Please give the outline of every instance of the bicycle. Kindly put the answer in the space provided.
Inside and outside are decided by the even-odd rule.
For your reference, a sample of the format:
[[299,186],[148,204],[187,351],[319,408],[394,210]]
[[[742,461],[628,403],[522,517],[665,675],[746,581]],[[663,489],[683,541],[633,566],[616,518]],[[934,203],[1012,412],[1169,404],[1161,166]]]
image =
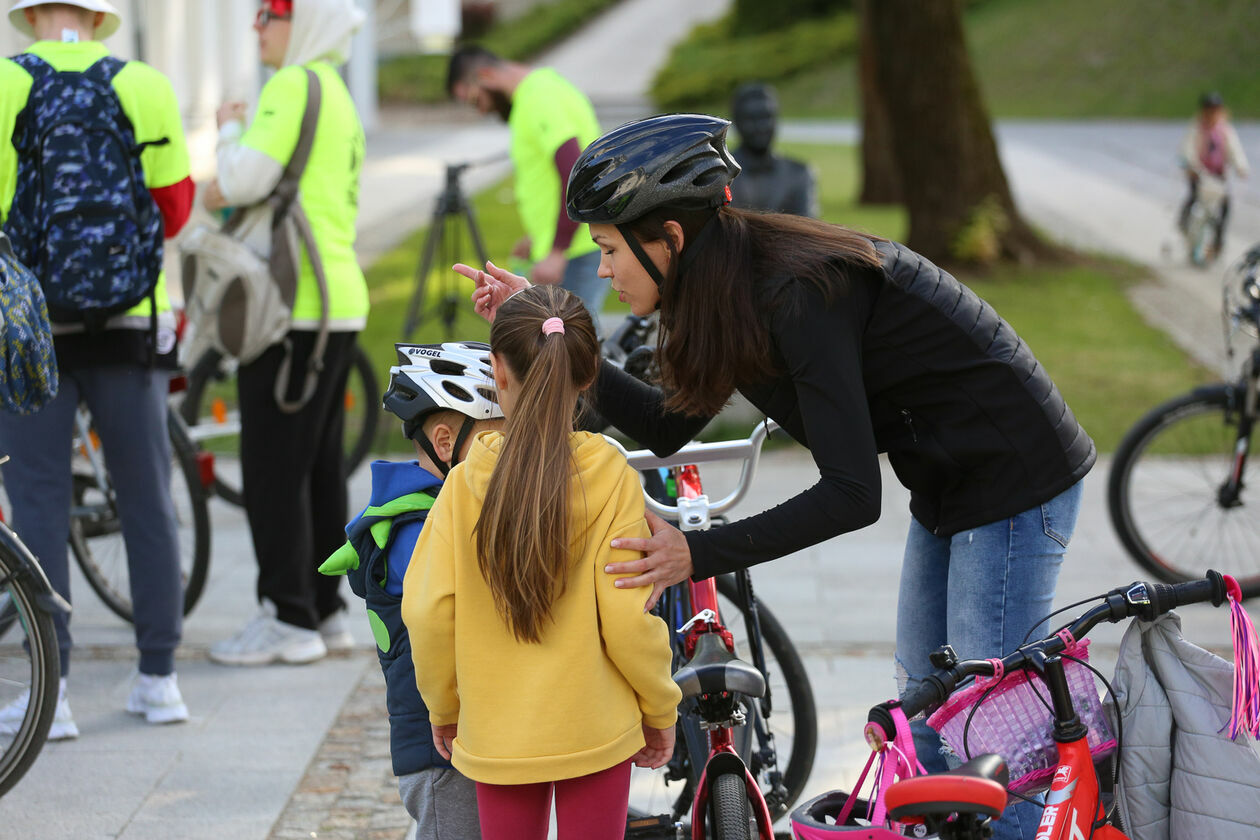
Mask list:
[[[47,739],[55,714],[58,698],[60,674],[59,652],[53,620],[54,613],[71,611],[69,605],[53,591],[35,557],[0,517],[0,709],[27,697],[25,712],[20,722],[0,728],[0,797],[9,791],[24,775],[36,759]],[[8,459],[0,456],[0,464]]]
[[[773,839],[772,821],[785,814],[799,796],[812,768],[817,738],[817,722],[812,692],[803,663],[779,621],[754,596],[747,569],[721,578],[675,585],[665,591],[655,610],[674,630],[675,680],[684,689],[674,756],[658,771],[634,770],[631,786],[631,814],[626,837],[681,837],[686,830],[695,838],[710,836],[724,840]],[[757,427],[747,440],[691,444],[665,459],[643,450],[626,453],[629,464],[642,472],[667,470],[663,499],[644,487],[647,507],[685,530],[706,529],[715,517],[738,503],[751,487],[763,441],[775,427],[768,422]],[[743,461],[736,489],[711,503],[701,487],[698,464],[731,459]],[[742,614],[742,632],[723,623],[722,614],[733,615],[732,610]],[[737,652],[749,657],[751,664],[736,657]],[[690,812],[691,827],[681,821]]]
[[[196,446],[217,456],[235,456],[239,451],[240,420],[235,379],[237,363],[210,349],[188,369],[183,397],[178,403],[178,413],[188,428],[188,435]],[[356,343],[353,349],[344,397],[345,421],[345,471],[348,476],[362,463],[371,450],[379,421],[381,393],[371,359],[361,345]],[[243,499],[239,477],[226,475],[222,469],[213,471],[212,486],[216,495],[231,504],[242,507]]]
[[1252,339],[1237,379],[1203,386],[1164,402],[1144,415],[1123,438],[1114,455],[1108,481],[1108,508],[1112,524],[1125,549],[1140,566],[1163,581],[1174,583],[1199,577],[1212,560],[1226,554],[1241,565],[1234,572],[1245,598],[1260,594],[1260,499],[1256,496],[1250,451],[1253,427],[1260,413],[1260,250],[1257,246],[1226,274],[1223,312],[1228,345],[1233,353],[1232,337],[1241,331]]
[[1217,232],[1223,221],[1224,206],[1228,196],[1225,180],[1207,173],[1198,175],[1195,196],[1188,211],[1183,234],[1190,262],[1197,267],[1205,267],[1218,257],[1216,244]]
[[[1209,602],[1218,607],[1226,601],[1229,583],[1223,575],[1209,570],[1205,578],[1172,585],[1137,581],[1087,600],[1103,600],[1048,637],[1024,644],[1002,659],[960,660],[947,644],[932,655],[937,669],[903,700],[879,703],[870,710],[864,735],[877,753],[907,734],[905,721],[946,702],[967,679],[1027,673],[1036,673],[1047,687],[1057,759],[1042,775],[1048,782],[1047,804],[1036,836],[1050,840],[1090,839],[1123,840],[1127,836],[1113,822],[1113,814],[1104,807],[1087,714],[1078,707],[1078,701],[1088,702],[1066,673],[1064,661],[1082,662],[1071,654],[1092,629],[1103,622],[1116,623],[1133,618],[1152,621],[1178,606]],[[973,757],[963,750],[964,765],[949,771],[900,779],[880,792],[893,828],[873,827],[861,836],[875,840],[903,837],[894,824],[925,826],[927,832],[946,840],[980,840],[989,836],[988,821],[999,816],[1007,804],[1009,773],[1004,757],[987,752]],[[827,793],[796,810],[791,817],[796,840],[833,840],[842,826],[860,825],[846,820],[845,803],[857,793]],[[1000,681],[981,693],[974,710],[999,686]],[[1116,733],[1116,752],[1122,749],[1122,733]]]

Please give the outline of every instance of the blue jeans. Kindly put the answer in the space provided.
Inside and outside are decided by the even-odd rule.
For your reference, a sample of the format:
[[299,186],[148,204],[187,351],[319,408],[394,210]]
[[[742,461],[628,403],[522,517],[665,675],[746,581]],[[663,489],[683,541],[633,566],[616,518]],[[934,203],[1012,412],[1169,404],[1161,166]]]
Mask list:
[[[901,574],[896,641],[899,682],[904,679],[903,694],[917,687],[933,669],[928,654],[945,644],[951,644],[961,659],[996,658],[1014,650],[1026,638],[1044,636],[1050,627],[1046,617],[1051,611],[1058,573],[1079,512],[1083,484],[1079,482],[1050,501],[1006,519],[944,537],[935,536],[915,520],[911,522]],[[994,840],[1033,840],[1042,813],[1039,806],[1022,802],[1008,809],[995,825]],[[918,759],[930,773],[948,769],[937,734],[921,720],[911,723]]]
[[581,298],[593,320],[598,334],[602,334],[599,317],[603,302],[609,288],[609,281],[597,275],[600,259],[600,251],[596,250],[568,260],[560,286]]

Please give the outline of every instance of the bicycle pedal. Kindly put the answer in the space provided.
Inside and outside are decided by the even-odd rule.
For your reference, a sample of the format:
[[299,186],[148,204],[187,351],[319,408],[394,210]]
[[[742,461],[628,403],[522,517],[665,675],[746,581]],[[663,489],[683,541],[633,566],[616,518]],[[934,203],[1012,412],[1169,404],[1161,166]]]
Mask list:
[[628,817],[626,827],[625,840],[684,840],[684,828],[682,822],[674,822],[669,815],[654,815],[656,816]]

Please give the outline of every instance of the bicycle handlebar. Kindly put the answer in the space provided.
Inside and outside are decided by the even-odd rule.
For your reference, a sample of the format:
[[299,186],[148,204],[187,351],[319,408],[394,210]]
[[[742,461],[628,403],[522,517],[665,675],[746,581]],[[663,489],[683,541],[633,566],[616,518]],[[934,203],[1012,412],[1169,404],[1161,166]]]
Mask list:
[[[683,447],[671,455],[662,458],[647,450],[626,451],[617,440],[605,437],[622,451],[631,467],[640,471],[648,469],[742,459],[741,473],[735,489],[717,501],[708,503],[708,513],[717,514],[730,509],[744,497],[751,485],[765,439],[780,428],[772,419],[758,424],[746,440],[693,443]],[[665,505],[645,493],[645,502],[650,510],[666,519],[676,519],[680,511],[677,505]]]
[[[1210,601],[1216,607],[1226,600],[1227,589],[1223,574],[1210,569],[1204,578],[1180,584],[1166,584],[1137,581],[1102,595],[1105,602],[1088,610],[1060,632],[1039,640],[1022,645],[1013,653],[1000,660],[1004,672],[1026,669],[1034,660],[1061,653],[1069,646],[1065,636],[1078,641],[1103,621],[1114,623],[1135,617],[1150,621],[1179,606]],[[992,660],[963,660],[954,662],[928,675],[917,689],[902,699],[899,704],[908,719],[944,702],[963,680],[976,676],[992,676],[997,672]],[[899,701],[888,701],[871,708],[867,721],[881,726],[890,740],[896,735],[889,710]],[[944,656],[952,656],[952,649],[946,648]]]

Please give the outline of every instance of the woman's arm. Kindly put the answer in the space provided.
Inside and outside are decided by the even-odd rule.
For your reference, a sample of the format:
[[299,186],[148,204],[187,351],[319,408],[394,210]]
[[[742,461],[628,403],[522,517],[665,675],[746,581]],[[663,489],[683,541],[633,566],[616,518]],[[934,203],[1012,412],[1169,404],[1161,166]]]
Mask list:
[[617,429],[660,457],[671,455],[694,438],[712,418],[665,411],[663,391],[638,380],[605,360],[601,365],[594,389],[594,408]]

